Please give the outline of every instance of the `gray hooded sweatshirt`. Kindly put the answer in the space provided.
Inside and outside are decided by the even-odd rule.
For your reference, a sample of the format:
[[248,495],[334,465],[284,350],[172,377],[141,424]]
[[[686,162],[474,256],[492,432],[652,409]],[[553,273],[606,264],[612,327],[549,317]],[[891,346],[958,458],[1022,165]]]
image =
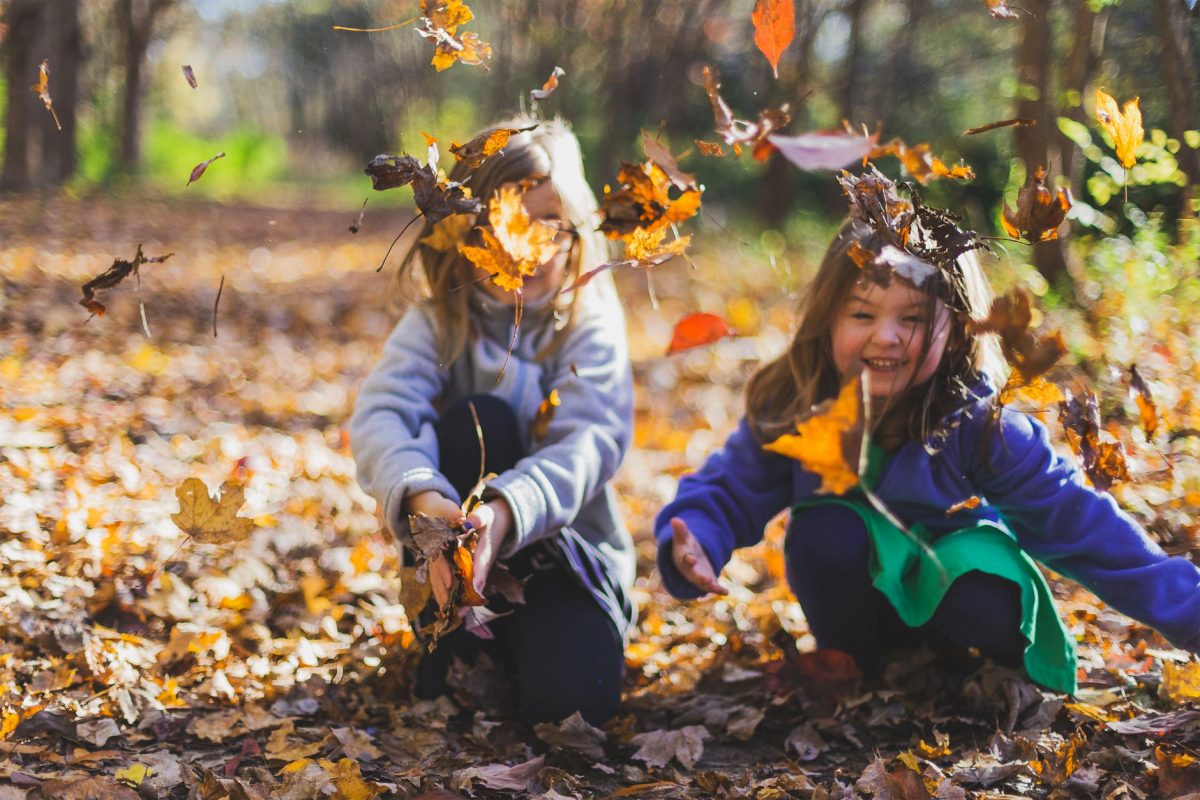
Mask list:
[[[527,456],[488,484],[489,493],[505,499],[513,511],[513,528],[500,553],[501,560],[536,542],[547,540],[612,618],[619,632],[625,633],[633,617],[629,594],[636,570],[633,543],[620,518],[609,481],[619,466],[632,438],[632,385],[623,312],[610,276],[603,274],[581,288],[575,323],[560,348],[540,362],[534,357],[551,339],[559,322],[548,301],[525,309],[518,336],[502,378],[496,383],[512,337],[513,309],[475,289],[470,300],[474,336],[461,356],[450,365],[439,364],[434,312],[425,304],[409,308],[386,341],[382,358],[361,387],[350,422],[350,439],[360,485],[380,504],[387,527],[403,542],[410,536],[402,501],[410,494],[433,489],[459,503],[462,499],[439,470],[435,424],[442,410],[464,395],[493,394],[507,401],[515,411]],[[543,439],[533,442],[529,429],[539,406],[551,390],[557,390],[561,401]]]

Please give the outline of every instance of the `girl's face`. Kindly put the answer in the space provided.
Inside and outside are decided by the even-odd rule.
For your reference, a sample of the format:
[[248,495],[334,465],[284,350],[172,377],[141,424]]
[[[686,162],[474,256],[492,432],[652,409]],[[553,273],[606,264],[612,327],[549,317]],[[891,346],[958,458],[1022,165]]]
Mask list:
[[[843,377],[862,368],[869,376],[870,393],[877,398],[895,398],[907,389],[932,378],[945,351],[950,331],[950,313],[941,301],[935,301],[934,320],[929,320],[929,296],[894,279],[886,289],[873,282],[857,283],[834,320],[832,335],[833,358],[837,369]],[[927,353],[921,358],[927,334],[931,336]]]
[[[575,237],[557,192],[549,180],[544,180],[525,191],[522,198],[523,204],[531,220],[538,221],[560,230],[555,239],[560,248],[549,260],[539,265],[535,274],[524,278],[522,295],[526,303],[536,303],[551,294],[561,290],[564,273]],[[508,305],[516,304],[516,296],[514,292],[504,289],[487,280],[480,283],[484,292],[493,299]]]

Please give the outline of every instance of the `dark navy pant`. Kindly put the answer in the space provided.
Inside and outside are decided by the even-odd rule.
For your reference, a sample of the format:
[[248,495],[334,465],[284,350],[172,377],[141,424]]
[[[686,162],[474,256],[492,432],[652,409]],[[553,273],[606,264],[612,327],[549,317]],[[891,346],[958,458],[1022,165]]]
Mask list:
[[860,515],[845,506],[830,504],[809,508],[792,517],[785,542],[787,581],[801,605],[820,647],[837,649],[852,655],[865,671],[876,668],[885,649],[923,641],[944,642],[975,648],[1008,666],[1021,666],[1026,641],[1019,628],[1023,613],[1017,583],[979,571],[967,572],[952,584],[930,622],[918,629],[909,628],[898,616],[886,597],[872,585],[868,572],[870,539]]
[[[484,651],[510,675],[518,712],[528,723],[560,721],[578,711],[591,724],[600,726],[618,713],[624,664],[623,639],[611,618],[568,567],[550,539],[521,550],[505,563],[515,574],[526,579],[524,604],[512,605],[510,614],[487,624],[496,637],[486,641],[461,628],[442,638],[434,652],[424,655],[417,670],[416,693],[421,698],[432,698],[447,692],[446,675],[454,657],[471,663]],[[480,454],[478,435],[466,398],[450,406],[435,425],[439,446],[439,468],[464,498],[479,478]],[[505,401],[489,394],[470,397],[484,434],[485,474],[510,469],[524,454],[516,415]]]

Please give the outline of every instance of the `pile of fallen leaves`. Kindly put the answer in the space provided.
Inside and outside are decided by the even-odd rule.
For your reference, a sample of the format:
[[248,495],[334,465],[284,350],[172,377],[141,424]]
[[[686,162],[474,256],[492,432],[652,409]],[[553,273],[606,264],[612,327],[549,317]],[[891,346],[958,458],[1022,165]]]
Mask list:
[[[498,674],[456,669],[452,697],[415,703],[408,692],[415,649],[393,545],[379,531],[373,502],[356,487],[344,426],[356,391],[390,327],[376,262],[389,240],[370,216],[358,238],[347,235],[343,215],[121,203],[5,202],[0,263],[0,555],[7,566],[0,580],[0,798],[357,798],[408,796],[660,797],[730,798],[1179,797],[1200,790],[1200,666],[1067,583],[1055,582],[1062,609],[1081,644],[1081,691],[1075,699],[1053,695],[967,654],[902,653],[883,674],[863,676],[839,654],[817,651],[782,577],[779,523],[760,547],[740,552],[725,573],[732,596],[683,606],[664,595],[653,572],[652,518],[674,491],[674,479],[719,445],[740,414],[739,386],[757,363],[785,347],[793,319],[777,275],[705,249],[702,228],[694,275],[667,273],[659,277],[660,308],[652,309],[638,272],[617,271],[629,313],[638,392],[635,447],[615,483],[638,544],[640,621],[628,649],[624,714],[601,731],[576,718],[527,730],[514,721]],[[1194,421],[1163,410],[1165,428],[1155,446],[1111,424],[1094,435],[1122,439],[1135,479],[1114,489],[1173,552],[1195,552],[1196,461],[1174,459],[1171,481],[1160,476],[1166,437]],[[77,303],[79,286],[116,258],[128,258],[134,229],[149,253],[176,252],[106,294],[107,315],[90,319]],[[666,358],[673,320],[698,307],[720,312],[738,337]],[[1176,342],[1166,342],[1145,363],[1160,394]],[[215,339],[211,315],[221,273],[227,276]],[[1189,392],[1199,377],[1183,369],[1172,376]],[[1103,379],[1096,390],[1111,397],[1124,378]]]

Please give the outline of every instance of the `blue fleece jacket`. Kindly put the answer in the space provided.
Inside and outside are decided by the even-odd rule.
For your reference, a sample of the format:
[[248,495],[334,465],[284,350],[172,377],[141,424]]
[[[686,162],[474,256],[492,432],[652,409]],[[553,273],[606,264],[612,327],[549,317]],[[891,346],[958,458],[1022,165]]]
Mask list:
[[[1054,452],[1045,426],[1023,413],[1005,408],[997,423],[989,424],[986,397],[956,412],[958,423],[939,452],[930,454],[921,442],[910,441],[895,451],[875,487],[875,493],[906,524],[922,524],[936,536],[969,526],[980,519],[1001,520],[1014,532],[1018,544],[1033,558],[1089,589],[1111,607],[1160,631],[1176,646],[1200,653],[1200,569],[1184,557],[1169,557],[1110,496],[1091,489],[1077,467]],[[798,462],[762,449],[744,420],[719,452],[709,457],[699,472],[682,478],[675,499],[657,517],[658,563],[665,587],[677,598],[691,599],[703,593],[683,578],[671,559],[671,517],[684,519],[718,571],[729,561],[733,550],[760,542],[767,523],[783,509],[815,496],[821,480]],[[947,516],[946,508],[973,495],[982,499],[978,507]]]

